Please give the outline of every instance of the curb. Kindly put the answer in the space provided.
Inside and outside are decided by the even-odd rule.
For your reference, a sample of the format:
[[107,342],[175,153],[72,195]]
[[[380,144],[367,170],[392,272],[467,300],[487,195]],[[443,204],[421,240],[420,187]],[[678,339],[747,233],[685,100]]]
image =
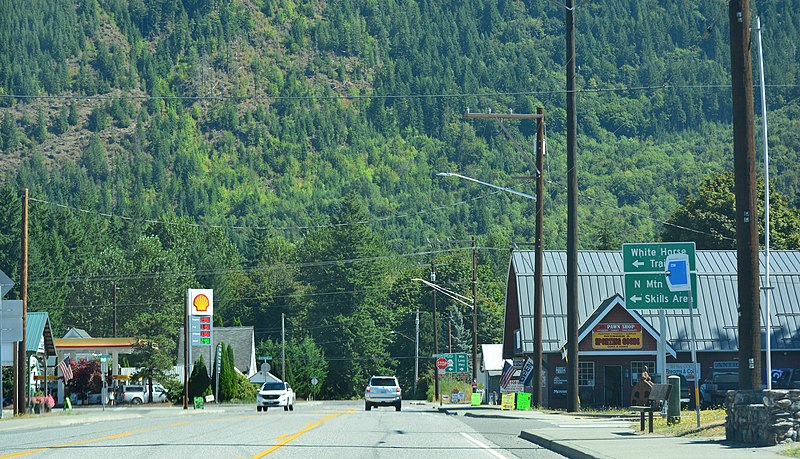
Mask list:
[[536,444],[544,448],[562,455],[571,459],[614,459],[609,456],[606,456],[599,453],[595,453],[591,454],[579,449],[566,444],[560,443],[553,439],[523,430],[518,437]]

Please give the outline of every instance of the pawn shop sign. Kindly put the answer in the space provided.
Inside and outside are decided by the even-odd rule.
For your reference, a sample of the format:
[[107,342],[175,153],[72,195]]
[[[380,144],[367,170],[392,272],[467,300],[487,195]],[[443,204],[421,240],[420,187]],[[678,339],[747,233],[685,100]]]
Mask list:
[[187,307],[190,316],[213,316],[213,289],[188,289],[187,301],[188,301]]

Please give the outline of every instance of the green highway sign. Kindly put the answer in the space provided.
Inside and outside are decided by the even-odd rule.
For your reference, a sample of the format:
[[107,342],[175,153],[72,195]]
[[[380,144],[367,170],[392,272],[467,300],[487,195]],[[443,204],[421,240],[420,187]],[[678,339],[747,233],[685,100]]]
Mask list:
[[662,274],[666,271],[665,264],[666,258],[670,255],[680,253],[684,253],[688,255],[690,262],[689,271],[696,271],[695,258],[695,244],[692,242],[673,242],[669,243],[637,243],[623,244],[622,248],[623,254],[623,269],[626,275],[630,273],[649,273],[658,272]]
[[443,358],[447,360],[448,364],[447,368],[444,371],[444,373],[469,373],[469,358],[467,353],[445,353],[443,354],[436,354],[432,356],[435,358]]
[[669,255],[684,254],[688,257],[691,276],[692,307],[697,309],[697,283],[695,257],[695,244],[691,242],[677,242],[673,243],[656,243],[622,244],[626,308],[632,309],[689,309],[689,299],[687,291],[674,292],[670,290],[666,278],[666,260]]

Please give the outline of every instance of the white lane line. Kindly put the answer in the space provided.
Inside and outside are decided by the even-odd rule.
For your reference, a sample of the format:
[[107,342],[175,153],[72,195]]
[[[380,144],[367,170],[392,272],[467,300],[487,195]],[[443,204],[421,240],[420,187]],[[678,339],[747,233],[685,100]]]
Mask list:
[[462,432],[460,434],[468,440],[477,446],[483,449],[495,457],[502,459],[506,459],[504,456],[487,445],[472,437],[466,433]]

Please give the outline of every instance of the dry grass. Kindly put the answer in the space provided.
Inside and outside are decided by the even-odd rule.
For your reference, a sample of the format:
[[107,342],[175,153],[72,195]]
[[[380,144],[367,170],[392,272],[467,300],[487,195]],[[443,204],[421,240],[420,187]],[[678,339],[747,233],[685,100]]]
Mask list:
[[678,436],[717,437],[725,437],[725,422],[726,414],[724,409],[716,409],[712,410],[700,410],[700,423],[699,428],[697,422],[697,416],[695,411],[681,410],[680,422],[668,425],[665,418],[658,417],[654,417],[654,433],[663,435]]
[[800,458],[800,446],[791,446],[786,449],[786,450],[779,452],[779,454],[790,457],[796,458]]

